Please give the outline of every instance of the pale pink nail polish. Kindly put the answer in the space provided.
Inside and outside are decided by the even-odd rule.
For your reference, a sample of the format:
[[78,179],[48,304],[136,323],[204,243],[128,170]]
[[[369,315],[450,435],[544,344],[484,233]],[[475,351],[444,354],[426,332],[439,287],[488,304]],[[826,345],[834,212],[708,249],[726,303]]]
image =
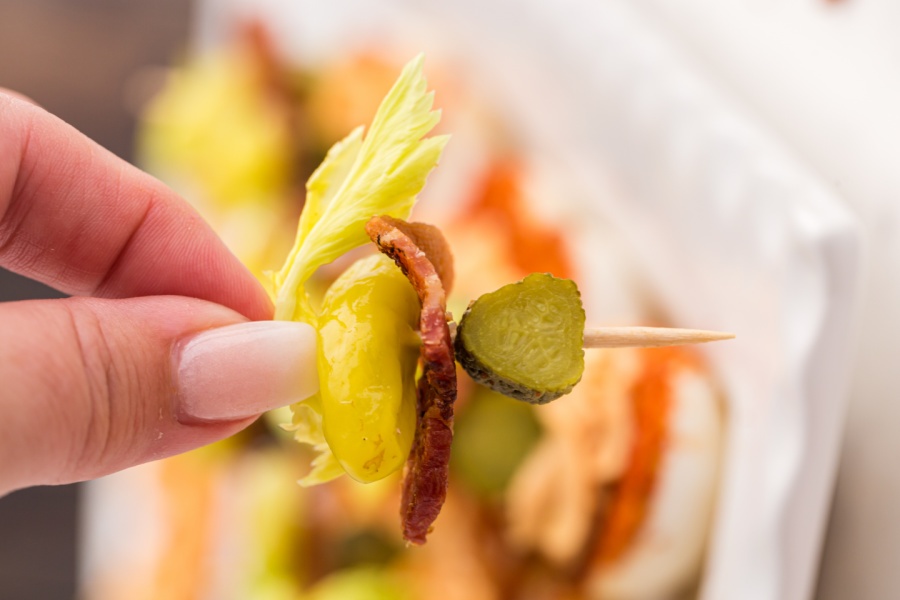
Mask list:
[[308,324],[282,321],[263,321],[243,323],[206,331],[193,336],[175,350],[175,368],[177,392],[176,413],[184,420],[224,421],[245,418],[307,398],[319,389],[316,362],[316,331]]

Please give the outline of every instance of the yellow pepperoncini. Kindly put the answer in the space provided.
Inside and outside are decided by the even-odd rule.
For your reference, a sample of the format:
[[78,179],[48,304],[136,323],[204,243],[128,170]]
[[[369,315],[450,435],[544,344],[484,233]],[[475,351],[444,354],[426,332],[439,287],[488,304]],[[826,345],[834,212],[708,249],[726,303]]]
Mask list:
[[400,468],[409,454],[416,421],[415,371],[419,352],[414,328],[418,320],[419,303],[415,292],[402,272],[386,256],[379,255],[358,261],[333,284],[326,295],[319,323],[320,350],[318,368],[324,421],[324,434],[329,446],[345,471],[356,480],[366,482],[378,480]]

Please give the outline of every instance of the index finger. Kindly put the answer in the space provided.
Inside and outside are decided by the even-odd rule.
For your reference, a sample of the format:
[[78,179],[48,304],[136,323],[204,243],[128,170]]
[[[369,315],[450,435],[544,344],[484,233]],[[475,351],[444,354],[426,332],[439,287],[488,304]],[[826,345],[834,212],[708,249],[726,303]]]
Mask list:
[[260,284],[223,244],[212,230],[186,202],[157,180],[115,156],[41,108],[0,91],[0,265],[67,293],[115,298],[155,295],[178,295],[194,297],[225,305],[252,319],[271,319],[272,305]]

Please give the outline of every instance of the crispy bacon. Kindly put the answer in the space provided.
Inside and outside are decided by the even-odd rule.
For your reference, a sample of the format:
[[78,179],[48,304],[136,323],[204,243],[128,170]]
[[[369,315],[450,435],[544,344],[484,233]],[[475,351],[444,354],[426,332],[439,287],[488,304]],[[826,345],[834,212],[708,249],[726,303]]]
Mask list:
[[386,216],[372,218],[366,225],[367,233],[381,251],[393,259],[410,280],[422,304],[420,319],[422,374],[417,386],[417,429],[404,474],[401,504],[401,516],[404,539],[415,544],[423,544],[446,498],[453,423],[453,407],[457,392],[456,373],[452,342],[447,320],[445,291],[452,279],[452,261],[448,246],[437,228],[422,224],[412,224]]

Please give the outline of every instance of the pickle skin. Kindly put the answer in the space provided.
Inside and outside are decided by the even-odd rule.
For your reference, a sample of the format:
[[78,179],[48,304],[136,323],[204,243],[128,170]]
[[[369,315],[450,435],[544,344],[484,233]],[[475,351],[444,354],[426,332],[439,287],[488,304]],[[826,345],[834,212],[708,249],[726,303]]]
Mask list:
[[[581,379],[581,373],[571,382],[563,385],[533,386],[511,377],[496,372],[486,365],[466,343],[465,327],[471,323],[470,315],[478,300],[470,303],[459,323],[458,330],[454,344],[455,355],[458,362],[474,381],[509,397],[535,405],[543,405],[571,392]],[[580,313],[577,329],[579,338],[577,342],[579,349],[583,341],[584,312],[580,305],[580,295],[575,287]],[[550,280],[561,281],[548,274],[532,274],[523,281],[506,286],[491,294],[496,294],[509,287],[522,285],[532,278],[546,278]],[[580,360],[579,371],[584,371],[583,349],[578,356]],[[558,340],[547,339],[547,343],[551,344]]]
[[549,391],[537,390],[500,376],[483,367],[475,357],[467,351],[464,345],[457,341],[455,345],[456,359],[471,378],[476,382],[506,396],[535,405],[543,405],[571,392],[575,384],[561,389]]

